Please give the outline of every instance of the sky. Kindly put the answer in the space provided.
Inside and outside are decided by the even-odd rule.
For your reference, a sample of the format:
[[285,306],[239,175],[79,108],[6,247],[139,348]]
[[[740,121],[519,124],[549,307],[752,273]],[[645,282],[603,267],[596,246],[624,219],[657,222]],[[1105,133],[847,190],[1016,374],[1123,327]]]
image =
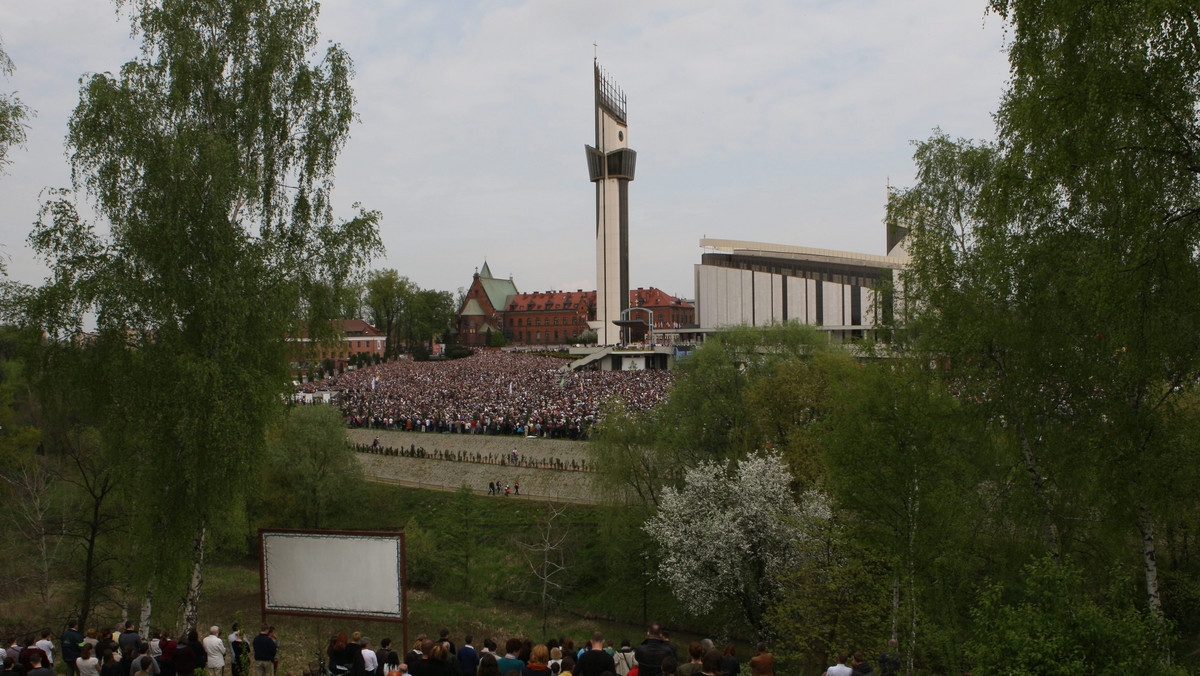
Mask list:
[[[630,280],[633,287],[656,287],[679,297],[694,298],[693,266],[700,262],[702,236],[885,254],[884,213],[887,187],[913,183],[912,143],[940,129],[952,137],[993,139],[993,117],[1008,77],[1004,23],[986,10],[986,0],[607,0],[327,0],[321,4],[321,40],[340,43],[355,61],[359,121],[337,164],[336,215],[351,218],[353,202],[382,212],[381,235],[387,252],[371,268],[394,268],[422,287],[453,291],[470,285],[473,272],[486,261],[495,277],[512,276],[520,291],[595,289],[595,191],[588,177],[583,145],[594,144],[593,58],[627,94],[630,146],[638,152],[637,174],[630,186]],[[0,76],[0,91],[14,92],[35,111],[25,148],[12,150],[0,184],[0,251],[11,279],[38,284],[48,272],[25,243],[44,189],[67,186],[71,177],[64,142],[67,118],[78,101],[79,78],[86,73],[114,71],[139,54],[127,18],[105,0],[12,0],[0,3],[0,41],[17,68],[11,77]]]

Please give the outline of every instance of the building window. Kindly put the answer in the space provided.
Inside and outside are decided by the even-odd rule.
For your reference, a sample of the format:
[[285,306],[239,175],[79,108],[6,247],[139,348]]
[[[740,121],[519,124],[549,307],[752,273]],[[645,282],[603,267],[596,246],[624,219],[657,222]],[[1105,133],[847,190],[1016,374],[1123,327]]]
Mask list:
[[[539,316],[535,321],[536,326],[541,326],[541,319]],[[540,331],[539,334],[540,336]]]
[[554,325],[559,325],[559,318],[560,317],[556,316],[554,318]]

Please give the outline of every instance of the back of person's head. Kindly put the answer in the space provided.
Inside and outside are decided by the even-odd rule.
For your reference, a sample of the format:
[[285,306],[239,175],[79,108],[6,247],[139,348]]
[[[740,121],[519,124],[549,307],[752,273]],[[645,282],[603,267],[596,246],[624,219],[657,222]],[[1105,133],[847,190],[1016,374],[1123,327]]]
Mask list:
[[843,652],[844,653],[839,653],[838,658],[838,664],[844,664],[849,656],[847,654]]
[[505,649],[506,653],[515,655],[517,653],[521,650],[522,642],[520,638],[512,637],[507,640],[505,644]]
[[436,662],[443,663],[447,661],[449,652],[448,649],[444,643],[439,641],[431,646],[430,659]]
[[595,631],[591,637],[591,642],[594,644],[603,644],[604,640],[603,634],[599,631]]
[[767,650],[767,644],[764,642],[759,642],[756,646],[756,651],[759,653],[765,653]]
[[149,652],[150,648],[150,644],[145,641],[139,641],[138,648],[139,654],[144,654]]
[[484,647],[490,652],[494,653],[497,649],[497,644],[494,639],[489,637],[484,639]]
[[3,663],[3,667],[5,671],[14,671],[15,662],[12,657],[5,655]]
[[718,674],[722,672],[722,656],[720,652],[714,649],[710,649],[701,657],[701,671],[711,674]]
[[623,638],[621,641],[621,646],[622,648],[626,648],[630,647],[630,642],[628,638]]
[[84,642],[81,648],[81,657],[85,660],[90,659],[93,654],[93,647],[91,643]]
[[209,631],[210,635],[217,635],[220,631],[218,625],[214,625],[210,627]]
[[380,647],[386,649],[390,647],[391,643],[391,638],[383,638],[380,643]]
[[439,633],[439,637],[443,639],[448,639],[450,635],[450,633],[448,629],[442,628]]
[[35,667],[40,667],[42,660],[41,653],[40,651],[36,651],[30,653],[28,658],[31,665]]
[[854,661],[859,664],[866,662],[863,655],[860,651],[856,651],[853,655]]
[[558,676],[561,672],[562,668],[561,661],[553,661],[550,665],[550,671],[553,676]]
[[147,656],[139,657],[139,667],[141,671],[148,671],[150,668],[153,659]]
[[690,659],[693,660],[698,661],[704,656],[705,652],[702,646],[699,642],[691,642],[688,647],[688,654]]
[[671,656],[668,656],[663,658],[660,666],[662,674],[666,675],[675,674],[677,670],[677,661],[675,657]]
[[124,628],[126,631],[130,631],[133,629],[134,625],[133,621],[129,620],[131,621],[126,621],[124,624]]
[[464,638],[464,644],[470,645],[469,644],[473,643],[473,636],[469,634],[467,634]]
[[187,637],[188,642],[197,642],[199,639],[198,632],[195,628],[188,630]]
[[362,636],[361,632],[355,631],[350,638],[353,643],[360,643]]
[[340,632],[334,639],[333,643],[333,647],[335,650],[339,650],[343,648],[347,645],[349,638],[345,632]]
[[735,645],[731,643],[727,643],[724,647],[723,654],[725,656],[736,656],[736,649]]
[[431,655],[434,645],[433,641],[429,639],[426,639],[421,642],[421,652],[425,655]]
[[549,651],[544,644],[538,644],[531,649],[530,660],[530,664],[548,664],[549,660]]
[[492,652],[482,654],[478,668],[477,676],[502,676],[498,666],[497,658]]
[[563,656],[561,663],[561,671],[566,672],[573,672],[576,665],[576,661],[573,655],[568,653]]
[[562,648],[555,646],[549,650],[551,660],[561,660],[563,655]]
[[647,636],[655,638],[661,637],[662,633],[662,629],[660,623],[653,623],[648,626],[647,632]]

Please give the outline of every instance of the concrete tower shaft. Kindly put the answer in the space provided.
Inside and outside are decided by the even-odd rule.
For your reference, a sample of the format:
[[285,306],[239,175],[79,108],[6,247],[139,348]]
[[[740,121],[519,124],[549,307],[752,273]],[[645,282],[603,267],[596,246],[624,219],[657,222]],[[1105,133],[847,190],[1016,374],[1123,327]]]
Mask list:
[[596,183],[596,224],[597,272],[596,321],[591,323],[600,345],[613,345],[620,342],[620,328],[615,324],[629,305],[629,233],[628,184],[634,177],[636,152],[629,147],[625,97],[598,65],[594,63],[596,146],[585,146],[591,182]]

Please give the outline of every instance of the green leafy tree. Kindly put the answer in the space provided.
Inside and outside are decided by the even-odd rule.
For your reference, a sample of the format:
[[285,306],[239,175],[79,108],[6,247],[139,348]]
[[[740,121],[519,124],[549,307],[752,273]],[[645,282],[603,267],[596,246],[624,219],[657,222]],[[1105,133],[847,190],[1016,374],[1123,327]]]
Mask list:
[[274,527],[282,526],[312,528],[328,527],[332,515],[344,512],[348,508],[358,504],[362,489],[362,471],[353,448],[346,443],[345,426],[337,409],[331,406],[293,406],[282,421],[278,430],[269,436],[268,448],[255,497],[257,516],[256,521]]
[[330,45],[315,63],[317,4],[309,0],[245,0],[223,3],[130,0],[134,29],[142,39],[142,55],[116,71],[85,76],[67,140],[76,190],[85,190],[108,227],[101,231],[77,216],[68,191],[45,204],[30,241],[51,267],[52,275],[40,288],[18,290],[14,298],[24,320],[42,326],[55,341],[79,334],[86,314],[94,313],[98,333],[120,337],[125,348],[114,356],[123,375],[105,422],[109,436],[124,438],[131,463],[156,480],[156,489],[143,495],[136,532],[155,541],[132,565],[132,574],[169,598],[184,597],[184,627],[195,627],[207,533],[240,503],[265,449],[265,431],[279,413],[289,384],[287,335],[297,335],[303,322],[319,331],[334,309],[322,289],[338,287],[379,248],[376,213],[363,211],[350,221],[336,222],[330,202],[334,164],[353,122],[352,61],[338,45]]
[[442,336],[444,340],[450,331],[455,314],[454,297],[449,291],[439,291],[431,289],[424,289],[414,292],[408,311],[408,340],[431,345],[436,337]]
[[[995,0],[989,4],[1011,26],[1011,83],[997,115],[998,140],[994,147],[964,144],[937,137],[918,149],[918,185],[899,196],[893,216],[913,226],[913,263],[903,285],[929,357],[944,361],[968,400],[980,402],[1026,476],[1028,500],[1013,500],[1014,515],[1035,504],[1039,535],[1053,554],[1137,561],[1147,609],[1160,618],[1164,607],[1159,587],[1160,564],[1180,555],[1164,548],[1164,524],[1171,523],[1181,501],[1168,486],[1193,485],[1196,465],[1186,449],[1197,422],[1188,405],[1200,366],[1200,270],[1194,255],[1200,244],[1200,193],[1196,190],[1200,86],[1200,33],[1194,6],[1180,1],[1145,3]],[[1159,643],[1167,659],[1168,625],[1164,621]]]
[[1024,566],[1020,583],[1008,588],[1001,584],[992,584],[985,587],[972,614],[975,622],[974,633],[966,647],[976,674],[1048,675],[1093,674],[1101,675],[1139,673],[1184,674],[1186,669],[1162,666],[1158,645],[1159,621],[1152,612],[1136,609],[1127,590],[1118,587],[1109,590],[1104,603],[1097,603],[1084,583],[1082,569],[1070,563],[1047,556]]
[[[22,146],[26,139],[26,126],[25,122],[32,114],[31,110],[14,94],[0,93],[0,171],[12,161],[7,158],[10,148]],[[15,65],[3,49],[0,42],[0,74],[7,76],[12,74],[15,69]]]
[[[810,327],[794,323],[764,327],[737,327],[714,333],[679,366],[676,383],[661,413],[657,442],[674,451],[683,465],[691,465],[704,459],[740,457],[761,448],[803,448],[799,431],[815,416],[821,387],[813,377],[817,371],[795,366],[797,362],[807,362],[827,353],[830,348],[827,337]],[[798,474],[807,479],[814,475],[810,461],[797,462]],[[779,388],[790,385],[798,387],[784,392]]]
[[413,286],[407,277],[400,276],[394,268],[369,272],[365,285],[366,292],[365,303],[369,309],[373,325],[385,333],[385,355],[390,358],[398,354],[398,334],[412,296]]

